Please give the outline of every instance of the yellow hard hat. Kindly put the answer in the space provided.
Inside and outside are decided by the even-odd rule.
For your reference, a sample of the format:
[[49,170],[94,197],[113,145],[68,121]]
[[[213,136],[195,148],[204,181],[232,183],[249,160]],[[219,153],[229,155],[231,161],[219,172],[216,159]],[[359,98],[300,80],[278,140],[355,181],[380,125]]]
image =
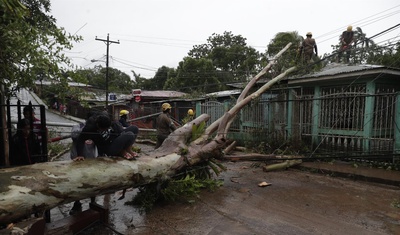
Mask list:
[[194,113],[193,109],[189,109],[188,111],[188,115],[193,116],[194,114]]
[[305,35],[308,36],[312,36],[312,34],[313,33],[309,32]]
[[162,106],[162,111],[164,111],[168,109],[171,109],[172,108],[170,104],[168,103],[163,103]]
[[352,26],[348,26],[347,29],[347,31],[352,31]]
[[120,112],[120,116],[127,115],[129,114],[129,111],[127,110],[121,110]]

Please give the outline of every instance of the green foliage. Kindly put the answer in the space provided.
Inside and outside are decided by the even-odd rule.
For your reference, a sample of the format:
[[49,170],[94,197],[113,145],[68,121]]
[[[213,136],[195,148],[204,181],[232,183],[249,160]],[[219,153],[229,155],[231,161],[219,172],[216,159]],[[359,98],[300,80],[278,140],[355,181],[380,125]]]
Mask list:
[[395,208],[400,209],[400,200],[395,199],[391,204],[391,206]]
[[[78,82],[82,82],[93,86],[94,87],[105,90],[106,88],[106,68],[99,65],[93,68],[89,69],[84,69],[75,71],[73,77],[74,81]],[[133,82],[127,74],[117,69],[109,67],[108,86],[108,90],[111,92],[130,93],[134,86]]]
[[247,148],[252,149],[252,152],[256,152],[266,154],[289,154],[287,155],[296,154],[303,154],[308,153],[311,151],[310,150],[306,144],[301,141],[292,139],[286,140],[282,137],[276,136],[275,137],[270,139],[270,140],[263,142],[246,142],[245,145]]
[[270,71],[270,76],[275,77],[281,73],[288,68],[296,65],[299,61],[298,50],[301,43],[304,39],[295,31],[290,32],[283,32],[277,33],[267,46],[266,53],[270,59],[277,54],[289,43],[292,43],[291,47],[278,59],[278,64],[274,65],[274,69]]
[[183,92],[191,93],[192,91],[209,92],[217,91],[222,88],[219,82],[217,72],[214,70],[212,61],[208,59],[204,58],[197,59],[189,57],[185,57],[179,64],[176,72],[176,76],[168,78],[164,86],[165,89],[177,90],[177,89]]
[[172,85],[174,84],[171,84],[167,86],[165,85],[167,81],[170,77],[175,77],[176,73],[174,68],[169,68],[165,66],[161,66],[157,71],[154,77],[149,79],[140,76],[140,74],[136,74],[133,70],[134,80],[133,85],[135,89],[154,90],[161,90],[165,89],[166,90],[170,89],[173,90],[178,90]]
[[192,136],[190,142],[197,139],[198,138],[203,134],[206,128],[206,124],[204,121],[202,122],[197,125],[193,125],[192,128]]
[[[16,89],[33,87],[34,81],[42,77],[59,81],[65,80],[59,65],[63,64],[67,66],[71,66],[70,60],[63,54],[63,51],[72,47],[71,41],[78,41],[82,39],[79,36],[69,35],[63,29],[56,26],[56,21],[50,14],[50,0],[33,1],[27,0],[22,1],[10,0],[1,0],[0,3],[3,9],[0,13],[0,51],[0,83],[7,88],[5,96],[8,96],[14,93]],[[66,87],[66,83],[59,84]]]
[[138,192],[131,201],[128,201],[124,203],[127,205],[131,205],[136,206],[139,208],[139,212],[142,213],[151,210],[157,202],[157,201],[161,201],[160,196],[159,184],[157,182],[155,183],[148,184],[144,186],[138,187],[139,191]]
[[187,115],[182,119],[182,123],[185,124],[193,120],[193,116]]
[[58,155],[62,153],[63,153],[69,149],[70,149],[71,146],[67,146],[58,142],[53,142],[55,143],[49,143],[48,145],[48,149],[49,157],[57,156]]
[[188,153],[188,149],[186,148],[181,148],[179,154],[182,155],[186,155]]
[[[47,147],[48,147],[49,158],[50,157],[56,156],[70,149],[71,145],[71,144],[66,145],[59,142],[51,142],[53,143],[49,143]],[[60,133],[58,133],[54,131],[49,131],[49,133],[48,134],[50,139],[56,137],[60,136]]]
[[398,43],[392,44],[388,43],[388,44],[381,47],[372,48],[374,53],[370,53],[370,54],[367,58],[367,63],[372,64],[384,65],[390,67],[396,68],[400,68],[400,42],[396,42]]
[[3,19],[3,20],[7,20],[11,18],[11,19],[15,17],[20,18],[21,18],[27,15],[28,14],[28,10],[25,5],[24,5],[18,0],[1,0],[0,3],[0,9],[2,9]]
[[163,197],[164,195],[165,200],[169,201],[173,201],[185,199],[189,199],[189,201],[192,199],[197,197],[200,191],[200,189],[204,187],[204,184],[198,180],[195,179],[195,176],[186,175],[186,177],[177,180],[173,180],[168,183],[168,187],[164,188],[162,191]]
[[209,161],[207,161],[208,166],[212,169],[215,174],[218,175],[222,172],[220,171],[226,171],[226,167],[221,164],[221,163],[216,160],[212,158],[210,158]]
[[240,35],[233,35],[232,32],[225,31],[222,35],[214,33],[207,40],[207,44],[195,45],[192,50],[188,52],[189,57],[197,59],[203,58],[211,60],[216,71],[222,71],[231,73],[233,79],[237,80],[246,79],[251,74],[256,74],[260,68],[260,55],[253,47],[247,46],[246,39]]
[[192,93],[196,91],[202,93],[208,93],[227,89],[226,84],[230,82],[247,80],[250,76],[257,74],[261,67],[261,56],[254,48],[247,46],[246,39],[240,35],[234,35],[230,32],[225,32],[221,35],[215,33],[208,39],[206,44],[196,45],[188,52],[188,56],[183,59],[179,64],[174,75],[170,74],[164,84],[164,89],[178,89],[184,92]]
[[[378,65],[384,65],[389,67],[400,68],[400,43],[398,42],[394,43],[390,42],[385,45],[380,46],[374,43],[374,41],[367,37],[365,32],[359,27],[357,27],[354,32],[354,40],[355,44],[351,52],[350,62],[358,64],[365,64],[363,63]],[[338,45],[331,45],[333,53],[337,53],[340,47],[338,39]],[[337,62],[337,56],[332,56],[327,59],[327,62]]]
[[137,153],[140,153],[141,152],[141,148],[137,146],[133,146],[132,148],[132,152],[133,151]]
[[[210,162],[206,162],[202,164],[187,168],[181,173],[176,175],[175,178],[168,181],[158,182],[145,185],[139,188],[139,192],[136,194],[131,202],[127,202],[127,204],[135,205],[139,207],[140,212],[150,211],[157,203],[166,202],[166,203],[171,202],[181,201],[193,203],[199,196],[201,190],[206,189],[212,191],[223,185],[223,182],[213,179],[209,166]],[[225,167],[215,161],[214,160],[213,167],[225,170]]]

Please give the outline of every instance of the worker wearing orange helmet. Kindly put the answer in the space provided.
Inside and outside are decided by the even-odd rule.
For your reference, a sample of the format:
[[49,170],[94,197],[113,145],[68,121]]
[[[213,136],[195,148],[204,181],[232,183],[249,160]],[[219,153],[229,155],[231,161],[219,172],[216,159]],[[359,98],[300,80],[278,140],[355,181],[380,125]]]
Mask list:
[[341,62],[341,58],[344,52],[346,53],[345,62],[348,63],[349,63],[350,56],[351,52],[352,44],[354,41],[354,33],[352,30],[352,26],[348,26],[346,31],[343,31],[341,36],[340,38],[340,42],[341,44],[339,50],[338,57],[338,61],[336,62]]
[[157,123],[157,142],[155,148],[159,148],[164,141],[172,132],[176,130],[176,127],[172,120],[170,115],[172,106],[168,103],[163,103],[161,109],[162,107],[162,114],[160,114],[157,118],[156,125]]

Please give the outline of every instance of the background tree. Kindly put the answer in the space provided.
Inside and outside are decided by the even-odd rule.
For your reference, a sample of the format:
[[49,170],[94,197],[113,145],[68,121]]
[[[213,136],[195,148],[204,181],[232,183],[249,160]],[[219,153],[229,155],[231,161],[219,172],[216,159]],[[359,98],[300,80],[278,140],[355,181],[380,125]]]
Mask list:
[[[209,60],[212,64],[212,68],[208,72],[217,78],[222,84],[226,81],[241,81],[246,80],[257,72],[261,67],[260,61],[261,57],[260,53],[246,44],[246,39],[240,35],[234,35],[230,32],[225,31],[222,35],[213,33],[207,40],[207,44],[195,45],[188,53],[188,57],[194,59],[204,59]],[[199,65],[203,66],[205,62],[198,62]]]
[[138,89],[153,90],[160,90],[164,89],[165,82],[167,81],[169,76],[175,76],[175,69],[164,66],[161,66],[157,71],[154,77],[149,79],[144,78],[132,71],[134,76],[134,87]]
[[289,43],[292,45],[286,53],[282,56],[280,58],[278,62],[270,72],[269,76],[274,77],[279,74],[286,69],[296,64],[300,60],[299,53],[299,47],[303,41],[303,37],[299,35],[297,31],[290,32],[281,32],[277,33],[267,46],[267,50],[266,53],[268,60],[274,56],[283,48]]
[[[105,90],[106,88],[106,69],[100,65],[98,65],[93,68],[77,70],[73,78],[77,82],[82,82],[93,86],[94,87]],[[130,79],[129,75],[117,69],[109,67],[108,89],[110,92],[125,93],[130,93],[134,86],[134,82]]]
[[379,53],[380,49],[379,48],[374,42],[373,40],[369,39],[360,27],[356,27],[356,29],[354,32],[354,49],[352,52],[353,62],[357,64],[358,63],[359,64],[366,63],[368,57],[373,57],[375,53]]
[[152,79],[145,79],[134,73],[135,80],[134,85],[137,88],[152,90],[166,89],[167,90],[178,90],[183,92],[187,92],[200,94],[206,92],[212,92],[227,89],[226,83],[240,81],[245,81],[256,73],[261,68],[263,57],[254,48],[247,46],[246,39],[240,35],[234,35],[230,32],[224,32],[223,35],[213,34],[208,39],[206,44],[196,45],[188,52],[188,56],[181,61],[176,69],[169,68],[165,66],[159,68],[155,75]]
[[218,79],[217,73],[211,60],[204,58],[198,58],[185,57],[183,61],[180,62],[176,71],[176,76],[169,77],[164,86],[165,89],[178,90],[184,92],[191,93],[195,92],[197,93],[212,92],[221,90],[223,86]]
[[0,42],[0,84],[6,88],[2,95],[8,96],[14,92],[17,88],[28,88],[33,86],[38,74],[43,74],[50,79],[62,79],[61,72],[59,65],[71,66],[69,59],[63,53],[64,50],[69,50],[72,46],[71,41],[79,41],[80,37],[67,34],[63,28],[56,27],[56,20],[49,14],[51,5],[49,0],[25,0],[21,1],[13,0],[0,0]]
[[175,72],[174,69],[166,67],[167,66],[162,66],[162,67],[158,69],[155,75],[151,81],[148,88],[145,89],[154,90],[162,90],[164,87],[164,85],[167,80],[170,73],[174,73]]
[[170,77],[166,85],[167,87],[178,86],[172,85],[175,81],[181,86],[185,79],[194,78],[186,83],[191,84],[191,91],[197,86],[201,86],[200,92],[205,91],[204,84],[214,84],[206,89],[209,91],[217,91],[225,88],[224,84],[236,81],[245,81],[260,69],[261,54],[246,44],[246,39],[240,35],[234,35],[230,32],[224,32],[222,35],[213,33],[207,40],[206,44],[196,45],[188,52],[188,56],[179,64],[177,77]]
[[375,64],[382,65],[395,68],[400,68],[400,42],[392,43],[391,44],[390,42],[385,45],[380,47],[375,47],[374,52],[374,53],[369,54],[369,55],[366,60],[368,64]]

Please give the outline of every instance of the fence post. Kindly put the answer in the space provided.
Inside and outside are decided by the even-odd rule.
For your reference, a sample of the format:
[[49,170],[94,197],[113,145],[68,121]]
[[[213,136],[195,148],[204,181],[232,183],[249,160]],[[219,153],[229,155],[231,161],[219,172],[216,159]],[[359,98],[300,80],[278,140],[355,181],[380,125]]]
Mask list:
[[366,92],[367,96],[365,98],[365,110],[363,124],[364,122],[362,136],[363,134],[363,145],[362,147],[364,152],[370,152],[370,138],[372,137],[373,131],[373,121],[374,113],[375,95],[374,97],[375,91],[375,83],[372,81],[368,81],[366,84]]
[[393,118],[394,124],[394,140],[395,140],[393,152],[394,154],[393,163],[400,160],[400,156],[399,158],[400,152],[400,122],[399,124],[400,116],[400,93],[398,92],[396,96],[395,106],[394,119]]
[[319,122],[320,116],[321,90],[320,86],[315,86],[314,97],[313,101],[312,114],[312,121],[311,119],[312,125],[311,129],[312,137],[312,144],[313,146],[317,146],[319,141]]
[[294,98],[293,91],[294,93],[293,88],[289,88],[291,89],[288,89],[287,103],[287,116],[286,121],[287,119],[286,128],[287,138],[285,139],[291,139],[292,135],[292,131],[293,125],[292,127],[293,121],[293,102]]

